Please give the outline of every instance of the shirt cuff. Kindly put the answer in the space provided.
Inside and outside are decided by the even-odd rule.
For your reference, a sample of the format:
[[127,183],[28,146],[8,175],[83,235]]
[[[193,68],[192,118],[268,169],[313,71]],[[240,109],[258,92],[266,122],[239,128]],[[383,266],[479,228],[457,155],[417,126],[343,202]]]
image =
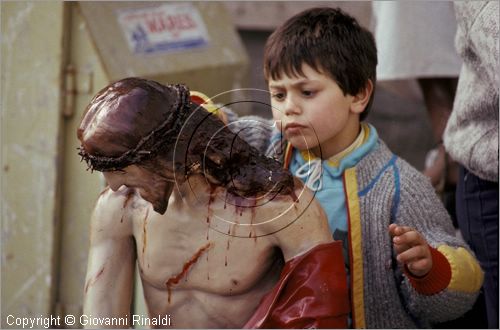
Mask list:
[[418,293],[425,295],[433,295],[438,293],[447,288],[451,279],[451,268],[450,264],[444,255],[436,249],[429,245],[432,259],[432,268],[425,276],[419,277],[413,276],[405,264],[404,268],[404,272],[411,284]]

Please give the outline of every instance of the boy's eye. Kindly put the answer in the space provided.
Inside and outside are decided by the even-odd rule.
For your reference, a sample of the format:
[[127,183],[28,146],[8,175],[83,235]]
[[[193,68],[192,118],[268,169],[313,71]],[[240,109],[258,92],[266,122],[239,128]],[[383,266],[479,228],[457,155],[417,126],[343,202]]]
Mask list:
[[277,93],[272,93],[272,98],[279,101],[284,99],[285,98],[285,94],[284,93],[276,92]]
[[303,93],[302,94],[305,96],[309,97],[314,95],[315,93],[313,91],[305,90],[301,92]]

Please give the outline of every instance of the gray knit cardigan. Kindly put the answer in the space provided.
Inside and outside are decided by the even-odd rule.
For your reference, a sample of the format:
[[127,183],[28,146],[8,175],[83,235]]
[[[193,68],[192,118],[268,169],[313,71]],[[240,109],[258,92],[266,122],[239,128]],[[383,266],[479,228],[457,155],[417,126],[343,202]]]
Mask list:
[[[360,161],[355,167],[361,216],[364,281],[364,302],[365,324],[367,328],[405,328],[428,327],[434,323],[446,321],[459,317],[471,308],[477,297],[483,278],[482,272],[472,253],[463,240],[456,237],[450,218],[436,194],[428,179],[401,158],[396,157],[380,139],[377,147]],[[391,241],[387,229],[390,223],[396,223],[414,228],[424,236],[429,245],[440,250],[445,246],[451,247],[451,252],[446,256],[452,267],[452,279],[462,282],[463,286],[450,285],[442,291],[431,296],[419,294],[407,277],[395,263]],[[455,261],[467,259],[472,263],[462,267]],[[459,247],[466,248],[460,250],[462,254],[454,254]]]
[[[436,194],[428,179],[401,158],[395,156],[387,147],[383,141],[379,140],[377,146],[356,165],[354,169],[358,191],[357,195],[360,214],[361,234],[362,285],[361,298],[352,294],[352,308],[361,306],[362,314],[355,316],[364,318],[364,326],[368,328],[410,328],[429,327],[435,323],[453,319],[462,315],[471,308],[476,299],[483,280],[483,273],[469,248],[461,238],[457,238],[449,216]],[[390,222],[409,226],[419,231],[431,246],[443,253],[451,266],[451,280],[447,287],[436,294],[426,295],[419,293],[395,261],[388,229]],[[239,119],[229,111],[228,116],[229,122],[233,122],[231,129],[239,131],[244,127],[253,126],[253,133],[242,137],[255,147],[262,151],[268,149],[268,155],[279,159],[281,155],[270,154],[270,150],[283,150],[270,147],[269,143],[272,132],[272,121],[267,121],[257,117],[244,117]]]

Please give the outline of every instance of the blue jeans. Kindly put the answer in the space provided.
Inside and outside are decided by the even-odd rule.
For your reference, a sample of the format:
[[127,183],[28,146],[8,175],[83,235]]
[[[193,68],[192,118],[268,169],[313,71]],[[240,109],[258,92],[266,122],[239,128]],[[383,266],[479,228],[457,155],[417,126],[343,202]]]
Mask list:
[[483,287],[484,295],[484,304],[486,308],[487,320],[489,328],[498,328],[498,310],[499,306],[498,285],[499,217],[498,211],[499,207],[499,187],[498,182],[492,182],[481,179],[460,165],[460,172],[457,185],[456,200],[457,221],[461,232],[464,238],[476,255],[485,274]]

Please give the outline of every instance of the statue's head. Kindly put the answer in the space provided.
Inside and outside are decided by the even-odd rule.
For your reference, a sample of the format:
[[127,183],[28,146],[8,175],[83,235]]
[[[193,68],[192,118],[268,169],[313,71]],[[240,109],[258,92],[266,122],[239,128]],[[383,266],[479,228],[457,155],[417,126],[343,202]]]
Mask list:
[[150,80],[135,78],[127,78],[111,84],[100,91],[92,100],[86,110],[77,132],[81,145],[79,153],[92,170],[102,171],[111,188],[115,190],[124,185],[138,189],[142,197],[151,202],[157,211],[164,214],[174,181],[181,184],[189,175],[196,174],[204,175],[210,183],[227,188],[229,192],[242,196],[253,196],[270,192],[287,193],[293,188],[293,179],[289,172],[285,171],[277,161],[266,157],[249,145],[240,137],[238,132],[233,132],[216,116],[190,100],[189,89],[183,85],[164,85]]
[[130,165],[140,163],[153,158],[160,154],[168,152],[174,145],[183,124],[190,113],[191,103],[189,99],[189,90],[184,85],[163,85],[150,80],[135,78],[127,78],[113,83],[101,90],[92,100],[86,110],[77,132],[78,137],[81,143],[80,154],[92,170],[103,171],[110,171],[122,169]]

